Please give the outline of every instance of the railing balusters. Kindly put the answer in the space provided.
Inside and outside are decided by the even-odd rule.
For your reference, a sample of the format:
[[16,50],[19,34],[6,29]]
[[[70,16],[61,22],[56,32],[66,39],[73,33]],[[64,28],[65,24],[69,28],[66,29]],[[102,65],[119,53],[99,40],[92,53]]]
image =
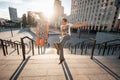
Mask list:
[[113,47],[111,55],[113,55],[114,54],[115,48]]
[[104,56],[105,55],[105,51],[107,46],[107,41],[104,46],[103,53],[102,55]]
[[5,47],[5,51],[8,56],[8,50],[7,45],[3,46]]
[[87,53],[87,44],[85,47],[85,56]]
[[34,43],[32,39],[32,53],[34,56]]
[[92,51],[91,55],[91,59],[93,59],[94,52],[96,44],[96,40],[94,40]]
[[75,46],[75,55],[76,53],[76,44]]
[[38,45],[38,53],[40,56],[40,47]]
[[25,45],[23,39],[25,38],[21,38],[21,42],[22,48],[23,60],[27,59],[25,57]]
[[85,42],[81,43],[81,54],[82,56],[83,52],[84,43]]
[[3,52],[3,55],[6,56],[4,44],[2,39],[0,39]]
[[110,50],[110,46],[109,45],[107,55],[109,55]]
[[100,55],[102,48],[101,46],[99,49],[98,55]]
[[16,44],[17,48],[17,53],[19,56],[19,49],[18,44]]

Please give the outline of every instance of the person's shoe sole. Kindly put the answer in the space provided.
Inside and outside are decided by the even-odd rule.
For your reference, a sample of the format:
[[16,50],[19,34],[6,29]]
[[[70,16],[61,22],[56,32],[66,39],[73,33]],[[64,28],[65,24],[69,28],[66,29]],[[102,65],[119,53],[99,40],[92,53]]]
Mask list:
[[65,59],[61,60],[60,60],[59,64],[63,64],[62,63]]
[[54,47],[58,50],[59,48],[57,44],[58,43],[54,43]]

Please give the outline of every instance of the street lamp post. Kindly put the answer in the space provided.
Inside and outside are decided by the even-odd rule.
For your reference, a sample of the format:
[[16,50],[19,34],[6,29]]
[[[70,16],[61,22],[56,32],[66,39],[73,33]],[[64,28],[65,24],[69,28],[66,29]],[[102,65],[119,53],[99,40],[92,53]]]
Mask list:
[[21,30],[23,27],[22,26],[22,22],[20,22]]
[[13,32],[11,26],[12,28],[11,22],[10,25],[11,35],[13,38]]

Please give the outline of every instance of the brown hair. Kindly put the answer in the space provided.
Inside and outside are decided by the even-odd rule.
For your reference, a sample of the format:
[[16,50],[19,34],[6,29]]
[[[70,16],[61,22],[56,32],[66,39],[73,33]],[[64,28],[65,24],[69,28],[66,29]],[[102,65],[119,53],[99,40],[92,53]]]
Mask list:
[[64,20],[66,23],[67,21],[67,19],[65,18],[61,19]]

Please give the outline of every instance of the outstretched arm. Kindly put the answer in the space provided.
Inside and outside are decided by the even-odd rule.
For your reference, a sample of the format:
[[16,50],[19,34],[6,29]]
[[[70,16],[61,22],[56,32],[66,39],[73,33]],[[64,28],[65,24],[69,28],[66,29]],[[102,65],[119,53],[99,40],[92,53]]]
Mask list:
[[78,28],[84,26],[85,27],[89,25],[85,23],[83,24],[72,24],[71,28]]

